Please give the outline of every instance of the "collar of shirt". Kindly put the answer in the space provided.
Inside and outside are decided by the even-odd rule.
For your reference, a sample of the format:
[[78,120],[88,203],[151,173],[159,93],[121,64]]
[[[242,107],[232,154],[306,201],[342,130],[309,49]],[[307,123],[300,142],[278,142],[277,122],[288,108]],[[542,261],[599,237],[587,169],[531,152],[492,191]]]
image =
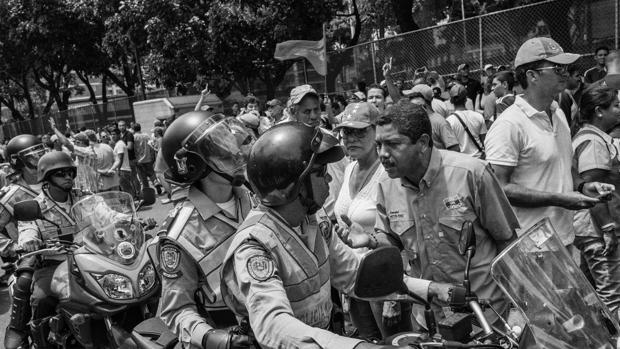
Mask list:
[[[223,210],[204,193],[195,186],[191,186],[188,193],[188,200],[193,204],[195,208],[201,216],[205,221],[212,216]],[[224,214],[226,212],[221,212]]]
[[432,146],[430,160],[426,171],[419,184],[417,188],[407,179],[405,177],[401,178],[401,185],[408,188],[418,191],[424,183],[428,189],[432,183],[435,178],[439,172],[442,166],[442,156],[440,152],[437,148],[433,147]]
[[[514,105],[520,108],[527,117],[532,118],[533,116],[540,115],[546,116],[546,111],[539,111],[530,105],[521,95],[517,95],[515,99]],[[558,107],[557,103],[552,102],[550,106],[550,110],[553,115],[555,112]]]
[[587,123],[584,123],[582,127],[583,129],[587,129],[599,135],[606,143],[611,144],[613,139],[610,135],[604,132],[600,129],[597,127]]

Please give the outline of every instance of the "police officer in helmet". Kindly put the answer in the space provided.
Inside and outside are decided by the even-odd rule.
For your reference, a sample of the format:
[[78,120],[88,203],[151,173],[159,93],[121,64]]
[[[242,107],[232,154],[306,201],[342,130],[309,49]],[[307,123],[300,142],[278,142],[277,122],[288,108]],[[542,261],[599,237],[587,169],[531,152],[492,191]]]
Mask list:
[[[7,157],[11,165],[12,172],[7,176],[8,184],[0,190],[0,228],[3,232],[0,236],[0,255],[4,261],[16,258],[18,232],[17,225],[13,218],[13,205],[17,202],[35,198],[41,190],[41,185],[37,180],[37,165],[39,158],[49,150],[41,143],[37,137],[27,134],[16,136],[9,141],[6,148]],[[4,344],[7,349],[17,348],[25,342],[27,335],[27,323],[31,316],[29,303],[32,272],[32,265],[22,260],[15,273],[16,280],[12,286],[12,301],[11,318],[5,333]]]
[[161,147],[162,154],[169,168],[165,174],[169,182],[182,186],[189,186],[187,197],[172,210],[163,224],[159,239],[150,246],[149,253],[159,267],[162,283],[162,292],[159,307],[160,317],[169,329],[176,334],[184,347],[199,348],[248,348],[249,338],[239,330],[235,316],[223,302],[220,290],[220,275],[221,263],[236,230],[251,208],[250,194],[244,187],[247,156],[254,140],[249,131],[236,119],[204,111],[193,111],[181,116],[170,125],[163,136]]
[[[43,220],[27,221],[19,221],[18,226],[19,235],[18,245],[27,252],[33,252],[43,247],[47,241],[62,240],[72,241],[77,230],[75,223],[70,214],[70,207],[80,199],[72,190],[77,169],[69,155],[60,151],[52,151],[44,155],[39,159],[37,167],[37,181],[44,183],[41,192],[35,199],[39,204],[43,216],[59,226]],[[64,260],[63,256],[45,256],[39,258],[32,277],[32,295],[31,299],[32,319],[30,323],[30,330],[33,342],[37,348],[47,348],[47,330],[42,324],[44,318],[55,313],[57,301],[53,296],[51,290],[52,276],[57,266]]]
[[357,349],[379,347],[361,340],[337,335],[329,331],[332,306],[330,285],[347,293],[352,293],[356,271],[359,265],[358,257],[332,231],[331,222],[321,208],[328,195],[328,184],[331,179],[326,172],[327,164],[340,160],[344,154],[335,137],[320,129],[298,122],[290,122],[277,125],[265,132],[253,146],[248,162],[247,176],[261,204],[250,212],[236,233],[223,263],[222,278],[222,293],[227,305],[240,317],[247,317],[257,341],[262,347],[281,348],[314,347],[319,348]]

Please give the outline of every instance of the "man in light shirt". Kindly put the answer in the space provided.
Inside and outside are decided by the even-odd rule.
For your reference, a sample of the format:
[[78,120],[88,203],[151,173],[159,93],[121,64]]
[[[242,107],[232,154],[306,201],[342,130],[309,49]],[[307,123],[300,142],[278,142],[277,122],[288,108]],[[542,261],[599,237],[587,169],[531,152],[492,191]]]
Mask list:
[[574,239],[573,210],[588,208],[600,202],[599,198],[612,192],[614,186],[595,182],[587,183],[571,172],[573,154],[569,126],[562,111],[552,99],[564,89],[567,77],[567,65],[575,62],[580,56],[576,54],[565,53],[555,41],[549,38],[540,37],[527,40],[519,49],[515,58],[516,76],[525,93],[516,97],[514,104],[504,111],[488,132],[485,141],[486,158],[491,163],[498,178],[519,219],[523,232],[543,218],[548,216],[565,246],[572,245]]

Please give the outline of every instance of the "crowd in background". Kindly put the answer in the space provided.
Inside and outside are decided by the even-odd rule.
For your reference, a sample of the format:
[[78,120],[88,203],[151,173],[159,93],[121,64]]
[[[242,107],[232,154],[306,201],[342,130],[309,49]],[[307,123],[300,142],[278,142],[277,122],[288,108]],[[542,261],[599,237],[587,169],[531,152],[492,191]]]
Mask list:
[[[418,69],[412,82],[393,79],[391,72],[391,61],[383,66],[384,81],[379,84],[359,84],[358,90],[342,94],[319,96],[310,85],[301,85],[292,90],[288,102],[275,99],[264,102],[250,94],[243,103],[235,103],[227,114],[237,118],[258,137],[275,124],[299,119],[301,114],[311,121],[317,114],[320,126],[334,131],[344,146],[349,160],[327,166],[331,177],[329,198],[324,207],[340,225],[350,225],[352,221],[371,230],[375,225],[378,184],[388,177],[380,163],[375,142],[375,121],[389,106],[408,102],[422,107],[430,119],[432,147],[463,153],[493,163],[495,171],[509,155],[510,142],[515,141],[499,120],[521,107],[524,92],[544,87],[529,86],[524,75],[523,66],[540,73],[539,80],[549,79],[541,73],[548,70],[562,79],[554,84],[565,88],[554,96],[549,110],[561,116],[575,138],[586,137],[591,141],[600,137],[605,141],[593,148],[585,146],[575,148],[577,155],[572,165],[580,173],[586,173],[589,180],[609,181],[606,173],[619,163],[618,154],[620,112],[614,79],[605,82],[606,74],[615,77],[619,67],[620,55],[603,46],[594,51],[597,65],[584,72],[577,65],[529,66],[540,61],[524,62],[515,69],[487,64],[478,77],[467,64],[461,64],[453,77],[442,76],[423,67]],[[139,201],[142,188],[155,187],[163,203],[170,203],[171,186],[164,178],[166,166],[158,155],[162,137],[169,122],[156,120],[147,131],[139,124],[122,121],[95,130],[89,129],[72,130],[68,122],[62,130],[50,119],[51,133],[38,136],[47,147],[69,153],[79,166],[75,185],[85,191],[95,192],[118,189],[130,193]],[[573,221],[577,237],[566,244],[575,246],[581,251],[582,265],[606,303],[617,313],[620,300],[620,254],[616,248],[617,238],[609,236],[609,224],[596,225],[597,221],[578,213]],[[399,331],[397,318],[407,313],[397,302],[373,303],[345,298],[342,306],[349,311],[360,336],[367,338],[380,338]],[[555,174],[528,168],[529,181],[556,182]],[[563,202],[545,203],[541,200],[541,206],[556,206],[576,210],[575,202],[584,198],[562,197]],[[212,107],[203,104],[204,97],[210,93],[208,87],[202,91],[196,110],[212,111]],[[319,106],[305,107],[304,97],[310,94],[319,97]],[[606,262],[614,261],[614,267],[603,270],[596,268],[606,257]],[[602,247],[592,247],[598,232],[605,237]],[[523,226],[525,213],[516,205],[515,211]],[[516,194],[506,191],[511,203],[517,202]],[[518,158],[510,168],[524,166]],[[589,134],[579,130],[594,128]],[[619,217],[618,212],[611,212],[612,217]],[[556,121],[550,118],[551,128]],[[497,175],[502,183],[501,171]]]

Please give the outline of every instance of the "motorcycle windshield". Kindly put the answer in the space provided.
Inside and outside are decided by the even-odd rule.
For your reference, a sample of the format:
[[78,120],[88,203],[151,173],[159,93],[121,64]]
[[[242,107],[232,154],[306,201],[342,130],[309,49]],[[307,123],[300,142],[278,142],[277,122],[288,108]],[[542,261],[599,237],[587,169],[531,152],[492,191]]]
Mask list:
[[105,192],[88,196],[76,203],[72,208],[72,213],[76,221],[79,230],[82,235],[85,246],[91,251],[117,262],[128,265],[133,263],[138,257],[144,242],[144,234],[141,224],[137,219],[133,200],[130,194],[123,192]]
[[616,348],[616,338],[619,328],[618,324],[604,305],[559,238],[548,218],[544,218],[530,229],[494,259],[491,268],[492,277],[499,285],[503,291],[524,314],[535,339],[539,347],[552,349],[569,348]]

